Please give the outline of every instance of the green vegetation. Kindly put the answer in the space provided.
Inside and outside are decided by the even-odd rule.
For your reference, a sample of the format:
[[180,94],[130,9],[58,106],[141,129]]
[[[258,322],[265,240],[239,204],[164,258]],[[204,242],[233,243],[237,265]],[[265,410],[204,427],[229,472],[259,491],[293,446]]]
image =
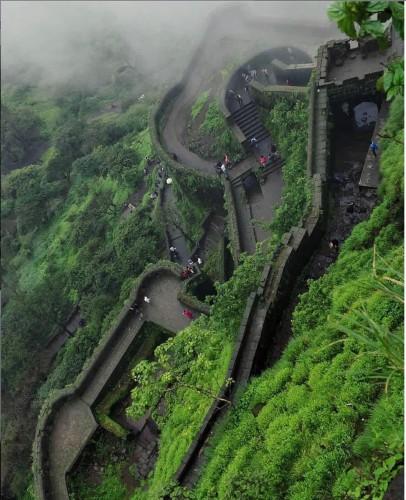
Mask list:
[[192,107],[191,114],[193,119],[195,119],[199,114],[200,113],[207,102],[210,94],[210,89],[208,90],[203,92],[199,95],[194,104]]
[[203,270],[209,277],[213,282],[220,281],[224,278],[224,255],[225,249],[224,247],[225,243],[224,239],[221,239],[216,247],[213,247],[206,259],[206,261],[203,266]]
[[[201,424],[206,413],[223,383],[233,348],[233,341],[238,331],[240,321],[248,295],[257,286],[264,263],[269,256],[264,247],[256,255],[242,258],[242,262],[228,282],[217,286],[217,295],[214,301],[210,317],[202,316],[175,337],[158,347],[155,352],[155,360],[143,362],[133,371],[137,384],[132,393],[133,401],[128,413],[135,418],[143,414],[148,407],[154,407],[161,397],[164,397],[166,411],[164,417],[153,413],[161,431],[159,455],[153,474],[140,489],[136,490],[134,498],[159,498],[165,489],[171,485],[171,480]],[[172,391],[170,383],[175,382]]]
[[307,147],[308,112],[308,97],[301,95],[280,97],[270,111],[262,110],[262,116],[267,127],[272,131],[272,135],[279,151],[285,161],[283,168],[283,176],[284,184],[281,201],[271,225],[272,233],[279,239],[281,235],[299,222],[306,210],[310,199],[310,193],[306,171],[307,165],[306,151]]
[[202,132],[209,135],[214,138],[214,142],[209,153],[211,158],[222,158],[226,152],[235,164],[236,163],[245,157],[245,152],[236,139],[232,131],[228,126],[216,100],[209,104],[206,114],[205,119],[200,128]]
[[143,327],[138,337],[144,340],[138,340],[137,347],[137,353],[132,358],[124,372],[118,381],[98,404],[95,409],[95,415],[97,420],[102,427],[116,436],[120,438],[126,437],[128,433],[121,425],[110,417],[110,413],[113,406],[129,394],[131,387],[134,383],[131,376],[131,371],[140,360],[151,358],[153,351],[156,346],[168,337],[168,333],[163,331],[161,328],[152,323],[146,322]]
[[403,38],[404,22],[404,7],[402,2],[378,1],[361,2],[351,1],[339,1],[333,3],[328,9],[328,15],[330,19],[337,22],[338,28],[352,39],[361,39],[370,36],[376,38],[382,48],[387,46],[387,34],[385,28],[385,24],[390,18],[395,28]]
[[209,96],[203,103],[203,93],[195,103],[191,111],[192,115],[196,112],[195,116],[189,125],[189,148],[197,154],[206,159],[221,159],[226,152],[235,163],[245,158],[246,154],[243,148],[236,139],[234,134],[228,125],[219,107],[217,100],[210,100]]
[[1,108],[1,136],[2,164],[6,167],[15,163],[23,161],[27,157],[29,149],[38,142],[46,138],[40,133],[43,126],[41,119],[31,108],[20,106],[14,109],[2,103]]
[[369,353],[369,347],[356,335],[351,335],[342,343],[343,329],[353,330],[360,311],[366,311],[370,319],[398,338],[403,334],[403,307],[393,294],[400,294],[399,285],[392,281],[393,295],[383,292],[380,282],[373,274],[373,244],[381,258],[378,275],[396,279],[403,262],[403,238],[401,225],[403,210],[402,168],[403,164],[403,107],[400,99],[393,106],[385,132],[395,136],[399,143],[389,139],[383,144],[381,202],[374,210],[369,220],[358,225],[343,246],[338,260],[323,277],[310,283],[309,291],[303,295],[293,317],[293,337],[277,364],[252,381],[222,426],[222,433],[215,436],[209,454],[208,464],[194,493],[195,498],[265,498],[313,499],[328,496],[335,498],[381,498],[388,482],[402,463],[403,435],[403,419],[402,372],[393,373],[386,393],[384,389],[385,379],[376,384],[376,375],[387,377],[393,363],[381,353],[382,347],[376,346],[376,355]]
[[388,100],[392,100],[398,95],[403,96],[404,88],[404,59],[396,58],[390,62],[386,69],[384,73],[379,79],[377,83],[377,88],[380,90],[385,92]]
[[203,181],[202,178],[190,172],[177,171],[172,173],[173,180],[173,188],[175,196],[176,211],[166,214],[167,218],[172,219],[182,230],[190,244],[191,251],[203,235],[203,231],[202,224],[211,209],[219,208],[219,203],[221,203],[221,196],[217,181],[215,178]]
[[80,480],[76,481],[72,481],[72,485],[71,498],[74,500],[79,500],[85,498],[91,500],[122,500],[128,497],[127,491],[122,481],[121,474],[121,464],[112,464],[107,466],[103,474],[102,481],[96,485],[85,483]]
[[[335,1],[328,9],[328,15],[331,20],[336,22],[339,29],[353,39],[358,39],[362,44],[363,38],[370,36],[376,39],[381,48],[386,48],[389,46],[388,31],[386,24],[390,19],[394,28],[403,41],[404,37],[404,3],[400,1],[386,1],[376,0],[367,2],[345,1]],[[392,60],[387,67],[383,75],[377,82],[377,88],[386,93],[387,100],[392,100],[398,95],[403,96],[404,90],[404,59],[399,57]]]

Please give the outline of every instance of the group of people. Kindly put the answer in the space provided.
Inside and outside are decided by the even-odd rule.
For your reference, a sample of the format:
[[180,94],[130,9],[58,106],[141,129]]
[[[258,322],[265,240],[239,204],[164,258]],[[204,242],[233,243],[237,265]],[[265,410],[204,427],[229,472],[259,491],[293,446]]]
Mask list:
[[229,89],[228,92],[230,96],[234,98],[239,105],[241,108],[244,104],[242,96],[238,93],[231,89]]
[[276,149],[276,145],[272,145],[271,150],[271,152],[267,155],[265,155],[261,154],[258,159],[260,165],[260,169],[264,169],[268,163],[269,163],[278,159],[279,159],[279,154]]
[[227,179],[228,177],[228,172],[232,167],[232,163],[227,153],[226,152],[222,160],[220,160],[216,163],[215,168],[218,175],[222,175],[223,174]]
[[[257,79],[257,70],[255,69],[247,69],[242,72],[241,75],[243,79],[246,83],[250,83],[252,81]],[[263,76],[266,80],[268,82],[270,81],[269,76],[269,72],[267,68],[262,68],[260,71]]]
[[196,273],[198,269],[203,263],[202,259],[200,257],[196,256],[194,261],[192,258],[188,260],[188,262],[186,266],[184,266],[180,275],[181,280],[184,280],[189,278],[194,274]]
[[[155,186],[156,189],[150,194],[150,199],[154,200],[159,197],[158,196],[158,191],[160,187],[162,181],[164,181],[166,177],[166,174],[165,169],[163,165],[160,165],[157,175],[159,177],[156,179]],[[158,159],[157,163],[160,164],[160,162]]]

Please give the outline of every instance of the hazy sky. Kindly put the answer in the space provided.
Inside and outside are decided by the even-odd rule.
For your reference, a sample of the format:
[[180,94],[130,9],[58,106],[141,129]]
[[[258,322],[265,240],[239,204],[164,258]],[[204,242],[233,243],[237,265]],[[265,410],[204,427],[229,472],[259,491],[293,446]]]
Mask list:
[[[19,67],[34,67],[40,70],[43,79],[51,82],[60,81],[72,76],[79,79],[91,78],[97,64],[102,62],[104,51],[112,50],[117,44],[112,38],[120,36],[128,47],[129,63],[140,64],[147,69],[168,63],[180,70],[188,61],[192,50],[199,43],[211,12],[226,4],[232,6],[232,2],[170,1],[115,1],[2,1],[1,15],[2,69],[6,76]],[[261,2],[241,2],[254,17],[269,20],[270,24],[283,23],[313,26],[320,28],[332,26],[327,18],[326,9],[329,2],[314,1],[304,2],[297,1]],[[126,61],[117,61],[118,67]],[[225,18],[226,23],[233,21]]]

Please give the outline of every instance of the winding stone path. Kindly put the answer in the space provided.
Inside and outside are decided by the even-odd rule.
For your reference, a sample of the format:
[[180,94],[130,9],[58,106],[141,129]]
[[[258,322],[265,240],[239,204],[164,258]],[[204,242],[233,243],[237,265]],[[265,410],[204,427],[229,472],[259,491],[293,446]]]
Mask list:
[[[45,500],[67,500],[66,474],[72,466],[90,437],[97,427],[91,408],[141,327],[144,321],[152,321],[173,332],[178,332],[190,323],[181,313],[183,308],[177,299],[181,284],[180,280],[173,276],[165,275],[147,282],[145,292],[151,299],[151,303],[143,305],[144,318],[135,315],[121,333],[119,341],[113,346],[109,355],[100,364],[92,380],[81,395],[77,395],[64,403],[55,416],[46,451],[49,469],[45,473],[50,483],[50,496]],[[189,75],[183,90],[175,100],[163,132],[164,145],[169,152],[176,153],[180,161],[187,167],[214,174],[213,164],[200,158],[188,150],[181,142],[182,132],[188,118],[191,106],[199,93],[207,89],[213,73],[221,70],[230,60],[230,55],[237,54],[241,57],[247,57],[251,54],[269,46],[277,38],[280,43],[289,45],[296,42],[293,38],[300,32],[303,37],[311,35],[313,41],[311,46],[315,47],[327,36],[324,29],[315,35],[315,27],[304,27],[295,33],[287,32],[284,25],[274,26],[271,37],[269,21],[247,19],[245,10],[234,5],[226,8],[222,15],[213,18],[190,68]],[[241,234],[248,234],[249,215],[241,216]],[[247,240],[245,244],[247,251],[253,251],[256,242]],[[224,13],[228,8],[234,15],[232,23],[227,23],[227,17]],[[270,184],[274,189],[278,182],[274,181]],[[45,498],[44,494],[39,498]]]

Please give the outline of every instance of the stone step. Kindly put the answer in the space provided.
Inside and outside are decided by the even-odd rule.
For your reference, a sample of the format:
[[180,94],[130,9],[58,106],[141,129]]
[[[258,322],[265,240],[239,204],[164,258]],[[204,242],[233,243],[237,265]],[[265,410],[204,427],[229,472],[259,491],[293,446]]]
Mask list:
[[249,125],[250,123],[259,122],[259,116],[254,114],[252,114],[245,116],[243,119],[235,120],[235,123],[240,127]]
[[261,132],[264,128],[262,124],[258,121],[256,121],[246,125],[240,126],[240,128],[246,136],[247,135],[255,135],[255,133],[257,133]]
[[256,106],[254,102],[252,101],[250,101],[250,102],[240,108],[232,113],[231,115],[234,120],[238,117],[250,110],[255,109],[256,111]]
[[[281,168],[284,162],[282,159],[277,160],[277,161],[270,163],[267,164],[263,172],[264,175],[266,176],[275,171]],[[243,181],[246,177],[250,175],[253,170],[248,170],[239,176],[235,178],[231,181],[231,184],[235,187],[241,186]]]
[[263,129],[259,134],[253,135],[249,135],[248,134],[247,139],[251,139],[252,137],[256,137],[257,141],[259,142],[269,137],[269,135],[268,131],[264,128]]

